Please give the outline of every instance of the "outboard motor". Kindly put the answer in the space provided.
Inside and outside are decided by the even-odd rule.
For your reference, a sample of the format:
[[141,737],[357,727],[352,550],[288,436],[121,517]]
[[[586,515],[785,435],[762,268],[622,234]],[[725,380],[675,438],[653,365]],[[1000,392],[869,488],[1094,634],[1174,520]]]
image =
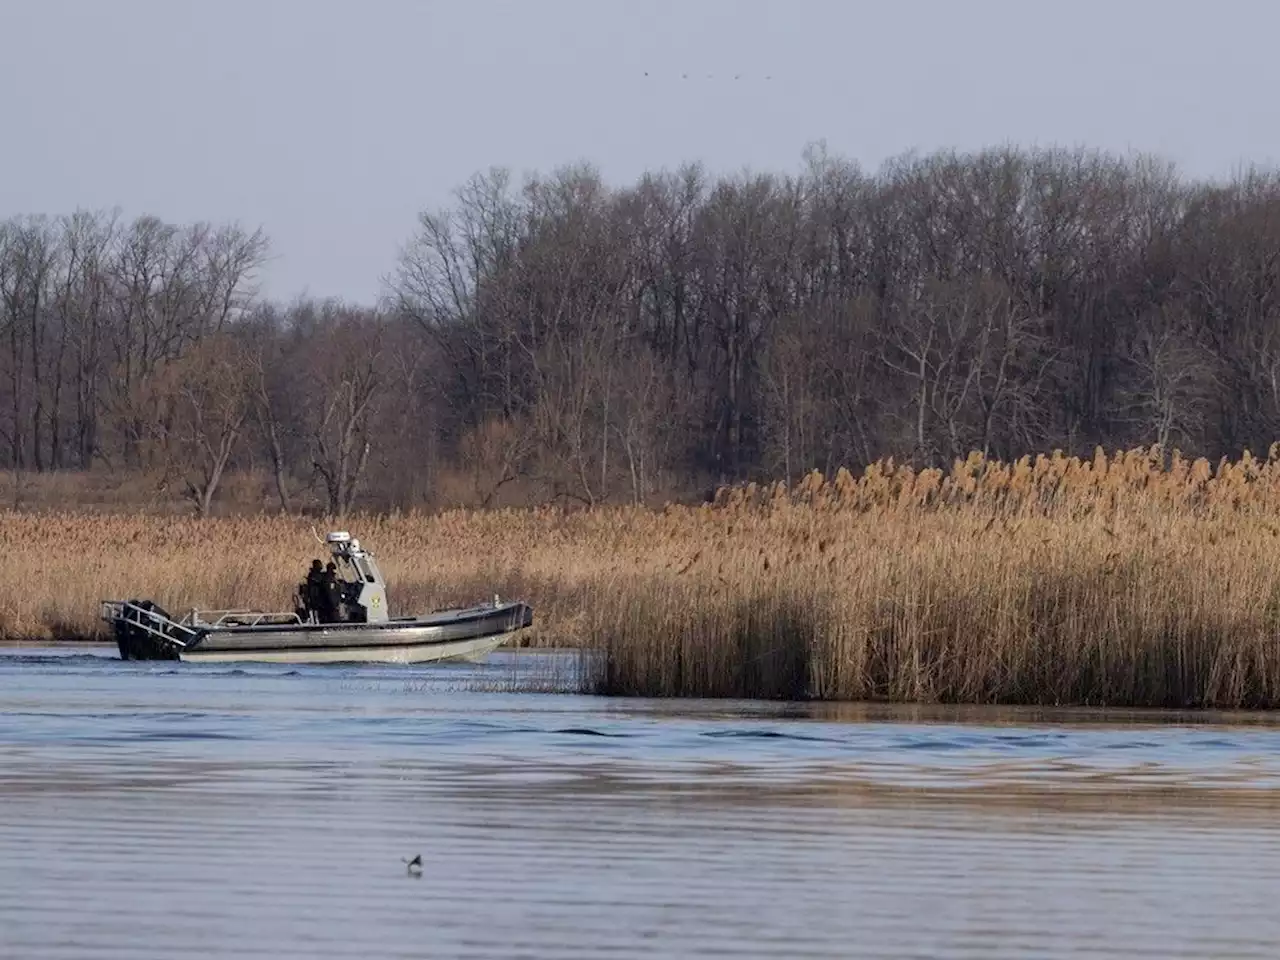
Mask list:
[[344,605],[348,608],[347,620],[351,622],[364,622],[375,623],[389,620],[385,582],[372,555],[360,547],[359,541],[346,532],[330,532],[326,538],[342,581]]

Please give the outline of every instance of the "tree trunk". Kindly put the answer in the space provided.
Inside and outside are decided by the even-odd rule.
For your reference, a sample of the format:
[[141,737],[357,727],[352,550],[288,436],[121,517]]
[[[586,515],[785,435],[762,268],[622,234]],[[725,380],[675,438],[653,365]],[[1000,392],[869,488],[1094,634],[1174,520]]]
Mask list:
[[268,418],[267,430],[269,450],[271,458],[274,482],[281,512],[287,514],[291,512],[290,498],[287,487],[286,466],[282,446],[279,439],[278,430],[273,418]]
[[50,419],[50,466],[55,472],[63,467],[62,410],[62,400],[64,377],[64,369],[68,339],[67,324],[64,318],[59,337],[55,365],[52,371],[53,383]]
[[29,319],[31,335],[30,353],[32,364],[32,392],[34,396],[34,406],[32,416],[32,461],[36,472],[44,472],[44,460],[42,436],[42,422],[44,418],[44,407],[43,372],[40,367],[41,347],[40,311],[41,299],[39,286],[37,284],[33,290]]
[[22,397],[24,393],[22,382],[23,353],[18,324],[15,319],[11,319],[10,330],[12,408],[13,424],[13,431],[11,439],[11,450],[12,466],[15,471],[20,471],[25,467],[23,417]]

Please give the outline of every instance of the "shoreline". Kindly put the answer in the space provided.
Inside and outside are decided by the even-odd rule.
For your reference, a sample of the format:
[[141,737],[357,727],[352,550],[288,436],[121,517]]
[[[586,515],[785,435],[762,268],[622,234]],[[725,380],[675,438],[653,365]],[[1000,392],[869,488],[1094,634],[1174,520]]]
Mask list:
[[99,639],[45,639],[40,638],[26,639],[0,638],[0,649],[78,647],[112,649],[117,645],[113,642]]
[[[1002,463],[971,456],[946,473],[885,462],[829,479],[815,474],[790,489],[781,484],[722,489],[713,503],[696,507],[496,510],[353,516],[341,522],[377,556],[387,578],[392,616],[465,605],[498,595],[531,603],[535,621],[517,648],[572,645],[591,654],[578,679],[584,693],[687,698],[1248,709],[1280,708],[1280,457],[1211,464],[1139,450],[1082,461],[1057,454]],[[282,610],[317,549],[310,518],[281,516],[198,519],[136,515],[28,514],[0,511],[0,539],[20,569],[37,571],[34,589],[0,599],[0,636],[5,646],[55,644],[109,645],[97,620],[100,597],[151,598],[175,615],[193,608]]]

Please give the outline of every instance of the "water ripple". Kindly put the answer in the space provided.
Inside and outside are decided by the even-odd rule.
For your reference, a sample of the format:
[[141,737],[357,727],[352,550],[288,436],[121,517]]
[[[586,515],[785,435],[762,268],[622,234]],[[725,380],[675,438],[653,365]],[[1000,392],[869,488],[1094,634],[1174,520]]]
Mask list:
[[[508,654],[487,668],[148,668],[89,653],[0,653],[0,955],[40,960],[198,957],[850,957],[1273,957],[1280,926],[1273,902],[1280,875],[1280,729],[1269,717],[625,700],[483,692],[531,658]],[[402,859],[422,854],[422,876],[407,875]]]

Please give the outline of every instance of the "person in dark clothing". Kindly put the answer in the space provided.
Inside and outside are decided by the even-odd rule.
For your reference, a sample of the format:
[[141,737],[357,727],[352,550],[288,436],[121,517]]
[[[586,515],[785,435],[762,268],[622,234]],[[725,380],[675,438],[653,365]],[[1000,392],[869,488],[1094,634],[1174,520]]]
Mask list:
[[339,622],[342,618],[342,595],[336,572],[336,564],[331,561],[326,566],[321,578],[322,599],[321,608],[325,622]]
[[309,610],[307,602],[307,593],[308,585],[304,580],[298,584],[293,597],[294,603],[294,611],[300,622],[307,622],[309,619]]
[[318,619],[324,620],[323,614],[324,590],[323,584],[324,572],[320,559],[314,559],[306,576],[304,602],[308,611],[316,614]]

